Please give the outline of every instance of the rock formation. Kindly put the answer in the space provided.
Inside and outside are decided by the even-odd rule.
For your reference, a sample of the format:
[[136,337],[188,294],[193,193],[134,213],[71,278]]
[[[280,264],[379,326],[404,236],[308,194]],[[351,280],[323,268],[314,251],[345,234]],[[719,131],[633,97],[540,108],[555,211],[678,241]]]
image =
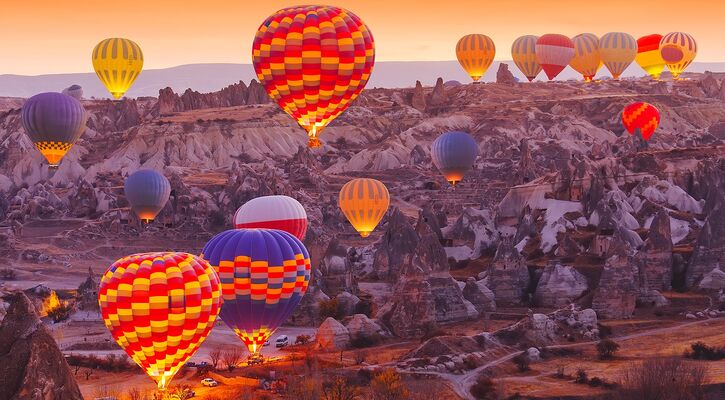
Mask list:
[[619,234],[615,234],[613,241],[609,248],[605,265],[599,280],[598,287],[594,290],[592,304],[592,308],[597,314],[599,318],[608,319],[615,319],[630,318],[635,308],[639,291],[638,274],[637,267],[633,259],[631,246]]
[[328,317],[318,328],[316,336],[316,345],[323,350],[330,351],[343,350],[350,346],[350,336],[347,328],[343,324],[331,317]]
[[513,84],[517,82],[517,81],[513,74],[509,71],[507,63],[500,63],[496,75],[496,83],[501,84]]
[[400,275],[400,271],[406,258],[408,258],[415,250],[418,244],[418,235],[415,230],[406,217],[400,210],[396,208],[389,213],[388,221],[386,229],[380,241],[376,244],[376,248],[374,256],[373,269],[378,278],[388,280],[394,282],[398,280]]
[[550,262],[545,268],[536,288],[533,299],[536,305],[544,307],[554,307],[554,308],[566,306],[578,298],[588,287],[586,278],[570,266],[564,266],[557,262]]
[[357,293],[357,284],[352,265],[348,256],[349,248],[341,244],[336,238],[330,241],[323,258],[319,266],[321,277],[318,284],[327,295],[333,297],[342,292]]
[[513,244],[510,238],[504,238],[500,242],[493,261],[489,270],[488,280],[491,291],[494,293],[497,306],[508,305],[523,305],[525,302],[526,290],[529,284],[529,275],[527,266],[525,261]]
[[636,258],[639,271],[639,280],[642,294],[640,300],[646,302],[651,291],[666,291],[671,290],[672,274],[672,239],[669,214],[664,210],[660,210],[655,216],[651,224],[648,235],[641,250],[637,254]]
[[420,81],[416,81],[415,88],[413,92],[412,99],[412,107],[422,112],[426,110],[426,99],[423,87]]
[[479,313],[490,312],[496,310],[496,306],[494,293],[488,288],[483,280],[477,281],[474,277],[469,277],[466,282],[462,292],[465,299],[471,302]]
[[710,212],[696,242],[696,246],[687,268],[686,277],[686,286],[691,287],[698,285],[706,275],[710,274],[713,270],[718,269],[723,270],[725,265],[725,201],[722,201]]
[[443,83],[443,79],[439,77],[433,90],[426,102],[426,111],[435,114],[441,112],[449,105],[448,98]]

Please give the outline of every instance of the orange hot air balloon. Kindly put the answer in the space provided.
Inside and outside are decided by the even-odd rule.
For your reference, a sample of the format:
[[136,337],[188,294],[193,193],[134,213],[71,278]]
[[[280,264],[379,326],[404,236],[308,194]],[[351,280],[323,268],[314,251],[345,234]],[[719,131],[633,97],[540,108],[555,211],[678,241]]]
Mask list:
[[637,40],[638,52],[635,60],[642,69],[655,80],[659,80],[660,76],[664,69],[665,65],[665,61],[662,57],[660,50],[660,43],[663,35],[655,34],[642,37]]
[[258,29],[253,42],[252,60],[257,76],[270,97],[308,133],[310,147],[319,147],[321,143],[318,136],[327,125],[341,114],[362,91],[368,81],[374,65],[375,52],[373,36],[368,27],[354,14],[344,9],[332,6],[296,6],[279,10],[264,21]]
[[647,142],[651,136],[656,130],[660,121],[660,114],[658,109],[654,106],[648,103],[639,102],[628,105],[622,113],[622,121],[629,133],[634,136],[638,130]]
[[358,232],[361,237],[368,237],[375,228],[386,213],[390,203],[390,195],[385,185],[378,180],[366,178],[357,178],[346,183],[342,188],[339,194],[339,206],[348,220]]
[[558,34],[547,34],[540,37],[536,43],[536,54],[537,60],[546,74],[549,80],[553,80],[563,71],[573,58],[574,54],[574,46],[572,40],[566,36]]
[[585,33],[573,37],[572,41],[574,45],[574,56],[570,62],[570,66],[582,75],[585,82],[591,82],[594,78],[602,64],[598,45],[599,39],[596,35],[589,33]]
[[101,280],[98,296],[101,313],[106,326],[122,349],[155,381],[160,389],[165,389],[176,373],[196,351],[211,331],[221,307],[221,287],[217,275],[206,261],[193,255],[185,253],[146,253],[132,255],[119,259],[106,271]]
[[492,63],[495,56],[495,45],[492,39],[486,35],[478,34],[470,34],[461,38],[456,45],[456,55],[459,62],[463,68],[469,75],[474,82],[478,82],[488,69]]
[[539,37],[531,35],[526,35],[516,39],[512,45],[512,58],[514,62],[519,69],[530,82],[533,81],[542,69],[537,60],[536,55],[536,43]]
[[694,38],[689,34],[681,32],[672,32],[662,37],[660,44],[660,49],[661,55],[665,62],[667,67],[672,74],[673,78],[678,79],[680,74],[690,65],[697,55],[697,44]]

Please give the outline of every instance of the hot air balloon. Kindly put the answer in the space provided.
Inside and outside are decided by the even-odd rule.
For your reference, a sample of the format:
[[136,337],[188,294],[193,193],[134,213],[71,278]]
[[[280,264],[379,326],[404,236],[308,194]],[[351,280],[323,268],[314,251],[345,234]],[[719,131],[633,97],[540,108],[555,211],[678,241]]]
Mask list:
[[680,74],[690,65],[695,58],[697,53],[697,44],[694,38],[689,34],[681,32],[671,32],[662,37],[660,44],[661,55],[665,62],[667,67],[672,74],[673,78],[678,79]]
[[321,143],[318,136],[329,123],[340,115],[363,90],[372,72],[375,55],[373,35],[362,20],[348,10],[332,6],[297,6],[282,9],[267,18],[260,26],[254,38],[252,59],[257,76],[270,97],[308,133],[310,147],[319,147]]
[[143,67],[143,54],[139,45],[131,40],[122,38],[109,38],[103,40],[95,46],[92,55],[92,61],[95,72],[101,81],[106,87],[115,99],[120,99],[127,92],[139,75]]
[[223,232],[213,237],[203,248],[202,257],[210,263],[218,274],[221,283],[223,302],[220,317],[237,335],[244,343],[252,354],[258,353],[273,333],[291,314],[306,292],[310,278],[311,263],[308,251],[298,239],[285,231],[266,229],[237,229]]
[[646,36],[642,37],[637,40],[638,52],[635,60],[642,69],[654,79],[658,80],[665,67],[665,62],[660,51],[660,42],[662,38],[662,35],[656,34]]
[[542,69],[537,60],[536,53],[536,43],[539,37],[531,35],[528,35],[517,38],[512,45],[512,58],[514,62],[519,69],[530,82],[533,81]]
[[28,99],[22,107],[21,118],[24,129],[36,148],[46,159],[52,168],[56,168],[63,157],[71,148],[86,129],[87,115],[85,110],[78,100],[68,95],[52,92],[37,94]]
[[604,35],[599,41],[599,49],[602,61],[611,74],[614,79],[618,79],[625,70],[636,58],[638,49],[637,42],[631,35],[621,32],[611,32]]
[[659,125],[660,119],[660,114],[658,109],[654,106],[648,103],[638,102],[629,105],[625,108],[622,114],[622,120],[624,125],[630,134],[634,136],[638,130],[646,142],[647,142]]
[[602,62],[599,51],[599,39],[595,34],[588,33],[573,36],[572,41],[574,45],[574,56],[570,62],[570,66],[582,75],[585,82],[591,82],[594,78],[602,64]]
[[456,55],[459,62],[468,75],[471,77],[474,82],[478,82],[485,73],[492,63],[496,53],[494,42],[490,37],[480,34],[469,34],[461,38],[456,45]]
[[169,198],[171,190],[169,181],[162,175],[155,171],[146,169],[142,169],[135,172],[126,178],[124,186],[124,191],[127,199],[132,209],[140,219],[146,223],[150,223],[164,207]]
[[378,180],[366,178],[358,178],[350,181],[345,184],[340,191],[339,196],[339,204],[340,208],[348,220],[358,232],[361,237],[368,237],[378,224],[385,214],[389,206],[390,200],[389,192],[384,184]]
[[191,254],[168,252],[136,254],[119,259],[105,272],[101,280],[98,296],[101,313],[105,324],[118,344],[157,384],[159,389],[164,389],[177,372],[196,351],[210,333],[221,307],[221,286],[216,274],[207,262]]
[[431,154],[433,162],[445,177],[448,182],[454,186],[462,179],[465,173],[473,167],[478,153],[478,147],[476,142],[468,133],[457,131],[452,131],[440,135],[433,143],[431,147]]
[[74,84],[67,88],[62,91],[62,94],[68,95],[74,98],[79,101],[82,100],[83,94],[83,90],[81,86],[76,84]]
[[277,229],[285,231],[292,234],[300,240],[304,239],[307,228],[308,221],[306,212],[303,206],[295,199],[287,196],[278,195],[254,198],[243,205],[237,210],[234,216],[234,224],[235,228],[258,228]]
[[536,43],[536,54],[537,60],[546,74],[549,80],[553,80],[560,72],[564,70],[574,56],[574,46],[572,40],[565,36],[558,34],[546,34],[539,38]]

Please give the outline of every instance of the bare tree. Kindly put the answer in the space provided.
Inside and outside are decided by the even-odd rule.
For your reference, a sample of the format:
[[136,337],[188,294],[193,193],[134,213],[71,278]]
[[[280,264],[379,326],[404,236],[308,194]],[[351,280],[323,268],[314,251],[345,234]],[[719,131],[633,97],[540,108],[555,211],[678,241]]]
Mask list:
[[631,366],[622,374],[620,395],[624,400],[703,400],[705,396],[705,388],[708,382],[707,366],[701,362],[686,361],[677,357],[659,357],[649,359]]
[[217,347],[212,350],[209,354],[210,363],[215,370],[218,368],[220,360],[221,360],[223,354],[222,349]]
[[86,380],[89,380],[90,377],[93,373],[94,372],[93,369],[87,368],[83,371]]
[[324,385],[322,392],[324,400],[355,400],[358,396],[358,390],[355,386],[348,384],[344,378],[340,377],[336,377],[330,382]]
[[241,348],[234,346],[230,346],[225,349],[221,356],[224,363],[229,371],[231,371],[241,362],[243,355]]

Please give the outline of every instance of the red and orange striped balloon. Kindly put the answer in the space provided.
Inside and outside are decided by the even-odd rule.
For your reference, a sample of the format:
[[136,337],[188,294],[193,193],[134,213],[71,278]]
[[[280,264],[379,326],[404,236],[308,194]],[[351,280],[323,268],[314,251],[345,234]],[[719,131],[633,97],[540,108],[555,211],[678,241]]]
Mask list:
[[254,68],[260,81],[272,99],[303,128],[308,132],[310,148],[321,146],[318,136],[329,123],[341,114],[362,91],[368,80],[373,69],[375,54],[373,35],[363,21],[350,11],[332,6],[296,6],[279,10],[264,21],[259,28],[254,38],[252,55]]
[[101,313],[106,326],[120,347],[155,381],[160,389],[164,389],[176,373],[196,351],[211,331],[221,307],[221,287],[217,275],[206,261],[191,254],[170,252],[136,254],[119,259],[106,271],[101,280],[98,297]]
[[654,106],[648,103],[642,102],[639,102],[628,105],[624,110],[622,116],[623,123],[630,134],[634,136],[638,129],[643,137],[647,142],[658,127],[660,120],[660,114],[658,109]]

